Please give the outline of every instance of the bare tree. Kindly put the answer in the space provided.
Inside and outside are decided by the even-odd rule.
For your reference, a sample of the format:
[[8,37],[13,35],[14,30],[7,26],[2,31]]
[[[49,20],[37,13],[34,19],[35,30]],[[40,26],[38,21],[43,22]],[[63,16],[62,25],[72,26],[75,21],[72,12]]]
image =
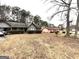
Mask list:
[[[51,0],[49,1],[56,4],[52,5],[55,7],[55,6],[59,6],[58,7],[57,11],[59,12],[57,12],[50,17],[52,18],[56,15],[60,13],[61,13],[61,15],[65,14],[66,18],[67,25],[66,28],[66,32],[67,30],[66,36],[70,36],[69,31],[70,33],[70,27],[69,29],[70,25],[70,19],[69,21],[70,13],[71,9],[75,9],[76,8],[71,8],[71,4],[72,0]],[[47,1],[49,0],[45,0],[45,2]],[[52,7],[48,8],[51,9]]]
[[[72,0],[69,0],[69,3],[66,5],[68,5],[67,10],[67,28],[66,26],[67,34],[65,35],[70,36],[69,31],[70,33],[70,27],[69,29],[70,25],[69,16],[70,12],[70,8]],[[64,0],[62,0],[62,1],[63,1]]]
[[75,39],[77,37],[77,33],[79,29],[78,30],[79,24],[79,0],[77,0],[77,2],[78,14],[76,23],[75,32]]
[[20,23],[21,22],[23,22],[24,24],[26,17],[29,17],[30,15],[30,11],[27,11],[23,9],[23,10],[20,11],[21,15]]
[[0,20],[4,20],[5,21],[6,20],[7,21],[9,17],[10,11],[10,6],[2,5],[0,7]]

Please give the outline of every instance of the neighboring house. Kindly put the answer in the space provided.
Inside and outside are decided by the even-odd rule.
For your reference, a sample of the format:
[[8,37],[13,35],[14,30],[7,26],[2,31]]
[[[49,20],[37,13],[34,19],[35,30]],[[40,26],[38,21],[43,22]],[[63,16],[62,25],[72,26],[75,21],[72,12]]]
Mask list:
[[48,24],[48,28],[55,28],[55,25],[53,24]]
[[49,31],[50,29],[50,33],[54,33],[60,30],[58,29],[60,28],[54,27],[56,28],[48,28]]
[[53,33],[58,30],[58,26],[57,28],[54,24],[49,24],[48,29],[49,31],[50,29],[50,33]]
[[42,27],[42,33],[50,33],[50,30],[47,28]]
[[58,29],[60,28],[58,28],[54,26],[55,27],[42,27],[42,33],[53,33],[60,30]]
[[27,32],[30,33],[41,33],[41,27],[37,25],[33,22],[31,23],[27,26]]

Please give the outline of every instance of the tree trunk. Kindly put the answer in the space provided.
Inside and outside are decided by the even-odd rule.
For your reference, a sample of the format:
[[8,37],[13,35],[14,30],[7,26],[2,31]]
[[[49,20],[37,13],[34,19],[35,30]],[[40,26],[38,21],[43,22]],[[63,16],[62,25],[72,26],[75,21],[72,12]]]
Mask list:
[[70,8],[72,0],[69,0],[69,3],[66,5],[68,5],[67,9],[68,7],[67,16],[67,23],[66,32],[67,30],[66,36],[69,37],[70,37],[70,23],[69,19],[70,15]]
[[77,38],[78,27],[79,21],[79,0],[77,0],[77,1],[78,13],[76,24],[75,31],[75,38]]
[[78,27],[79,19],[79,12],[78,14],[76,23],[75,30],[75,38],[77,38]]
[[67,16],[67,23],[66,32],[67,30],[66,36],[69,37],[70,35],[69,31],[70,33],[70,24],[69,20],[70,12],[70,6],[68,7]]

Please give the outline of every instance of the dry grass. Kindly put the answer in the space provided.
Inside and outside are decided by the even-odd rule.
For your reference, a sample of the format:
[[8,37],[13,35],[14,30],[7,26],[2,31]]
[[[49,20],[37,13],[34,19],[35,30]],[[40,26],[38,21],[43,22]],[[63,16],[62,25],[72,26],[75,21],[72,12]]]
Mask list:
[[17,35],[9,35],[5,38],[6,40],[0,42],[0,55],[3,55],[10,56],[10,59],[79,59],[79,40],[75,39],[68,38],[62,37],[57,37],[53,34],[21,34]]

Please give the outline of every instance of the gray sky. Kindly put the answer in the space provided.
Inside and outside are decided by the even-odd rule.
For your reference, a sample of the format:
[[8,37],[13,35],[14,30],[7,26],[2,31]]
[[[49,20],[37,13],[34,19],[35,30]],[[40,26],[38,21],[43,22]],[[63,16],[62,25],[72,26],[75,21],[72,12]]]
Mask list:
[[[51,5],[52,4],[42,4],[44,3],[40,0],[0,0],[1,4],[4,4],[12,6],[17,6],[28,11],[28,10],[32,13],[30,14],[36,15],[40,15],[44,21],[45,20],[49,22],[50,23],[54,23],[52,24],[58,25],[58,24],[63,22],[61,21],[57,20],[60,18],[59,17],[55,17],[52,21],[49,21],[48,19],[52,14],[53,13],[55,12],[55,8],[52,8],[48,13],[47,10]],[[73,19],[77,19],[75,17],[71,17]],[[74,16],[73,14],[72,16]],[[74,1],[75,3],[75,0]],[[74,5],[73,4],[73,6],[74,6]],[[73,13],[73,12],[72,11],[72,13]]]

